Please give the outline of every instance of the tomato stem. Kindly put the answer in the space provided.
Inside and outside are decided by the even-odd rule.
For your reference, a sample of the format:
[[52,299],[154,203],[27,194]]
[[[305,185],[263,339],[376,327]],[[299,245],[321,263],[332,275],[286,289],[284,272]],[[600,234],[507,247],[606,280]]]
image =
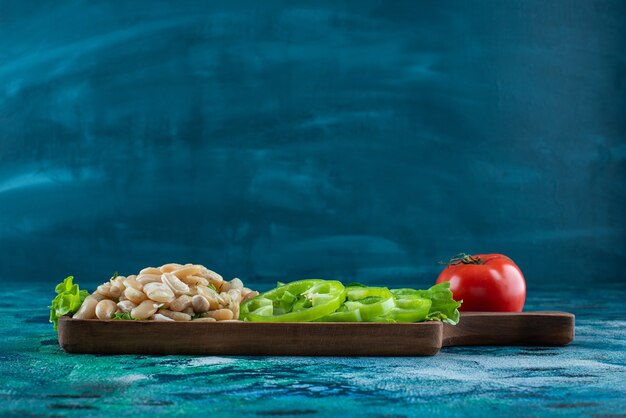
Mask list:
[[482,264],[483,260],[479,256],[475,256],[464,253],[459,253],[450,259],[447,264],[449,266],[454,266],[462,264]]

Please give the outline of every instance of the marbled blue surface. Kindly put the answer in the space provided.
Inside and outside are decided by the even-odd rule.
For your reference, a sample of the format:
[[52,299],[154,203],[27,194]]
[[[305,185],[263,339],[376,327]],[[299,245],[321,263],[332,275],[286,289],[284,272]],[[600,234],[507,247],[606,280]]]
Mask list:
[[626,108],[626,2],[618,0],[476,0],[472,1],[356,0],[313,1],[165,0],[111,2],[100,0],[37,1],[0,0],[0,279],[54,283],[69,274],[90,279],[172,261],[203,263],[229,277],[239,276],[258,283],[313,277],[392,284],[438,273],[438,262],[460,252],[502,252],[518,262],[530,283],[618,281],[626,258],[626,126],[623,119]]
[[386,417],[422,416],[581,416],[598,417],[623,416],[626,406],[626,285],[610,285],[596,288],[570,287],[532,288],[527,305],[528,310],[566,310],[577,314],[576,340],[567,347],[468,347],[446,348],[435,357],[407,358],[360,358],[133,356],[70,355],[60,351],[45,308],[52,295],[52,289],[38,287],[3,290],[0,294],[0,370],[2,378],[0,393],[0,416],[97,416],[103,414],[149,416],[159,415],[228,417],[249,416],[357,416]]

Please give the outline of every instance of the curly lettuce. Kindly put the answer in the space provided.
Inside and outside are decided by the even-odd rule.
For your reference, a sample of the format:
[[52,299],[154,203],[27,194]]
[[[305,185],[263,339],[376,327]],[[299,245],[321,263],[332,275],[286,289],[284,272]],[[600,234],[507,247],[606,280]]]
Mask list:
[[450,290],[450,282],[443,282],[433,286],[426,290],[417,290],[423,297],[433,301],[426,319],[429,320],[440,320],[445,323],[455,325],[459,322],[460,316],[458,309],[461,305],[463,301],[454,301],[452,292]]
[[86,290],[80,290],[78,285],[73,283],[73,276],[68,276],[64,281],[58,284],[55,288],[57,295],[52,301],[50,308],[50,321],[53,325],[55,330],[58,330],[58,319],[62,316],[71,315],[78,311],[84,300],[89,294]]

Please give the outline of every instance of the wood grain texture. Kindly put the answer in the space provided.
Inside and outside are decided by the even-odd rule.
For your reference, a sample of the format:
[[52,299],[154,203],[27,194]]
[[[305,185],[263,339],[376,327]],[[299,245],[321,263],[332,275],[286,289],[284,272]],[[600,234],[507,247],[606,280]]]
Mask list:
[[75,320],[65,317],[60,319],[58,337],[61,348],[70,353],[132,354],[254,355],[350,356],[427,356],[436,354],[441,348],[443,326],[439,321],[413,324],[361,323],[308,323],[184,322]]
[[556,346],[568,344],[574,337],[574,314],[562,312],[486,313],[477,312],[464,312],[458,325],[452,326],[438,322],[428,322],[409,324],[369,323],[301,323],[191,322],[125,321],[78,320],[65,317],[60,319],[58,339],[62,348],[69,353],[135,354],[247,355],[356,356],[422,356],[435,355],[442,346],[485,345],[523,345]]
[[573,314],[564,312],[542,312],[503,313],[491,312],[462,312],[460,323],[455,326],[444,324],[443,346],[492,345],[512,345],[559,346],[568,344],[574,339],[575,329],[575,318]]

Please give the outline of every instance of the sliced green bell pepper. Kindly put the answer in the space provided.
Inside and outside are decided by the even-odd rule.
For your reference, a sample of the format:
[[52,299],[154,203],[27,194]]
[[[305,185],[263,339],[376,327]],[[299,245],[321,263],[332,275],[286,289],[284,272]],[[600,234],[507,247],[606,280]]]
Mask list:
[[348,311],[342,306],[339,310],[314,321],[317,322],[363,322],[361,315],[359,310]]
[[363,321],[367,321],[371,319],[382,315],[392,309],[395,305],[393,296],[389,289],[384,287],[370,287],[355,286],[346,288],[346,300],[343,305],[347,311],[356,311],[358,310]]
[[386,313],[392,309],[395,305],[392,293],[387,288],[381,287],[368,287],[358,284],[346,287],[346,300],[342,306],[335,312],[316,320],[316,322],[364,322],[369,321]]
[[390,290],[384,287],[369,287],[356,283],[344,288],[340,282],[313,279],[284,284],[280,282],[278,287],[242,304],[240,318],[247,321],[270,322],[416,322],[427,320],[438,320],[455,325],[459,319],[458,308],[462,301],[454,301],[447,282],[436,285],[426,290],[420,290],[404,288]]
[[458,309],[461,305],[462,301],[455,301],[449,288],[450,284],[448,281],[435,285],[426,290],[419,290],[407,288],[391,290],[397,302],[401,308],[402,302],[398,303],[398,300],[405,300],[407,304],[412,299],[417,299],[421,298],[430,300],[431,304],[428,313],[425,318],[419,320],[440,320],[451,325],[455,325],[458,323],[460,316]]
[[411,289],[400,289],[396,290],[391,290],[395,300],[396,306],[385,314],[371,320],[375,322],[415,322],[424,321],[428,316],[431,305],[431,300],[418,296],[411,292],[401,292],[404,290],[413,290]]
[[346,297],[345,287],[338,281],[330,281],[315,279],[311,279],[288,283],[264,293],[242,304],[240,312],[240,318],[245,321],[262,322],[304,322],[313,321],[330,314],[340,308]]

